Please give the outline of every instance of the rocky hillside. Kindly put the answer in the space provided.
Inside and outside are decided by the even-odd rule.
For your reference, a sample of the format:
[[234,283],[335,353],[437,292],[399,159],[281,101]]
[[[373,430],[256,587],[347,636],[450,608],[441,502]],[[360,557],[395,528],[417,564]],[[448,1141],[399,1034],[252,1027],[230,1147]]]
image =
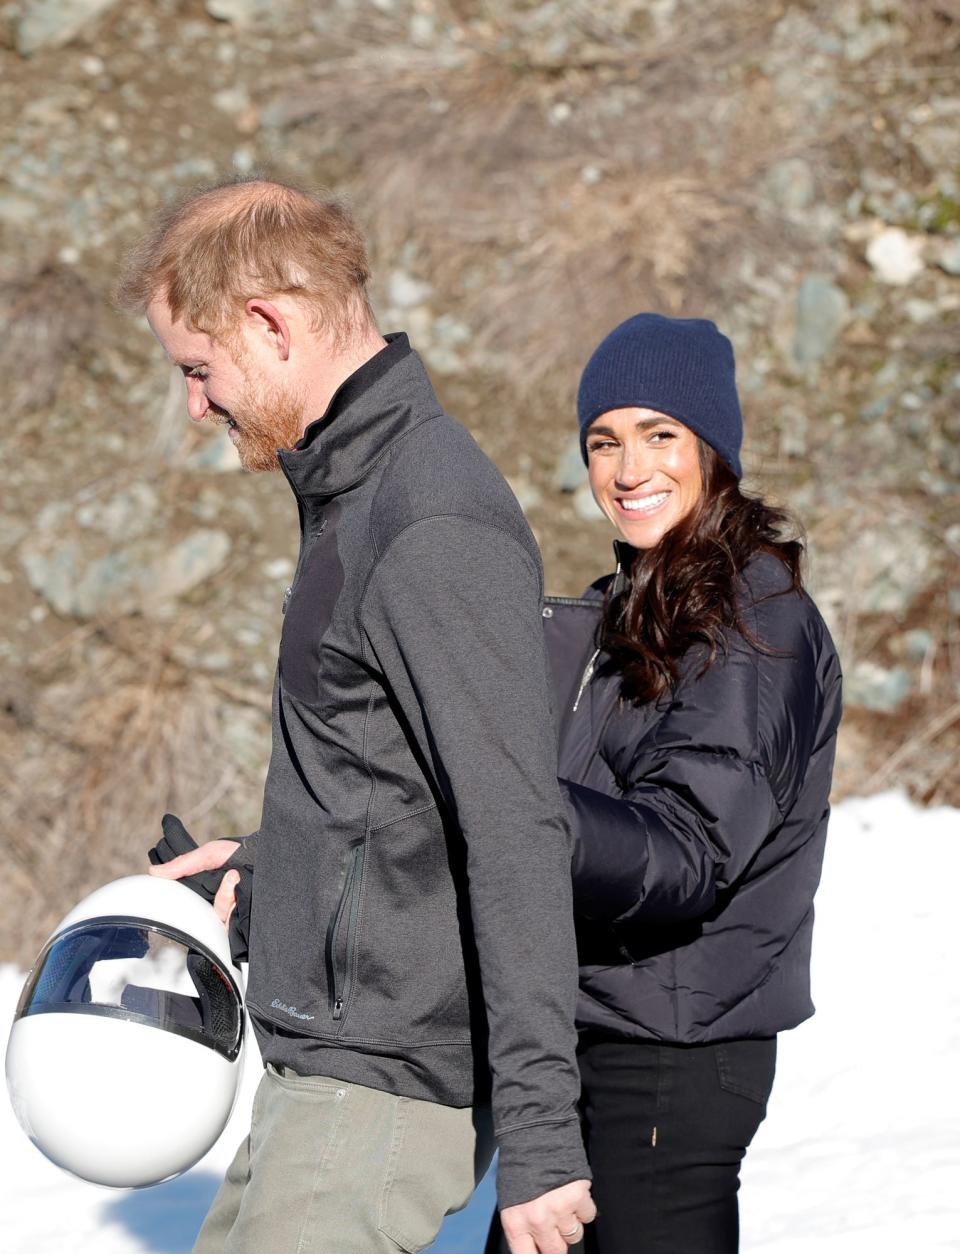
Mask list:
[[5,858],[0,957],[27,958],[52,921],[82,889],[139,865],[164,809],[177,810],[201,837],[255,828],[268,743],[267,705],[282,594],[296,553],[296,513],[277,477],[240,477],[228,442],[187,429],[180,388],[145,329],[116,315],[109,299],[120,256],[168,194],[232,172],[258,171],[347,195],[370,236],[381,326],[409,330],[443,396],[509,476],[543,547],[551,588],[574,593],[608,565],[610,534],[590,502],[572,434],[574,385],[590,347],[620,319],[641,308],[713,317],[734,339],[748,427],[747,482],[794,509],[809,533],[809,578],[843,651],[848,695],[837,791],[862,793],[900,782],[926,802],[960,801],[960,48],[960,0],[327,0],[8,0],[0,8],[0,377],[4,404],[0,558],[0,821]]

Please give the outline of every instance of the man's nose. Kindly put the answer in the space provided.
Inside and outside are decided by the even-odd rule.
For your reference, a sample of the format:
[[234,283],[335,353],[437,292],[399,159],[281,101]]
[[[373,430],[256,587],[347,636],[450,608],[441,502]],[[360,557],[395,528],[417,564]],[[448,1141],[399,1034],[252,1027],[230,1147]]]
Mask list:
[[189,417],[194,421],[202,421],[211,406],[206,395],[202,380],[188,377],[186,381],[187,389],[187,406]]

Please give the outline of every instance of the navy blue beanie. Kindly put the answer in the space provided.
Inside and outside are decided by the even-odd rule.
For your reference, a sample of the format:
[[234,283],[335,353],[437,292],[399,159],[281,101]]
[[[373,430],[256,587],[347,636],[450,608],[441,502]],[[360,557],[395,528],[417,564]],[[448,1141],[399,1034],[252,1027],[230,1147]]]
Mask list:
[[700,319],[679,319],[643,312],[624,321],[603,340],[591,356],[581,378],[577,402],[582,456],[587,462],[586,435],[590,425],[598,416],[616,408],[651,408],[679,420],[710,444],[739,479],[742,474],[739,455],[744,428],[735,381],[735,363],[732,345],[711,321]]

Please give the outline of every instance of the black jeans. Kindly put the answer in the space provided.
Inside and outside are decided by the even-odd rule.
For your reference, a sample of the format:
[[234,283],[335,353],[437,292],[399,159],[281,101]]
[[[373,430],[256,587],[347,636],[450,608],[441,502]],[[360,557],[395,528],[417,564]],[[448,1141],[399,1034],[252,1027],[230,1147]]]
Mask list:
[[[588,1157],[594,1174],[593,1196],[598,1208],[597,1220],[588,1227],[582,1246],[572,1247],[587,1254],[736,1254],[739,1242],[738,1197],[740,1164],[766,1112],[775,1071],[776,1039],[741,1040],[716,1044],[688,1046],[582,1038],[579,1053],[582,1086],[581,1114]],[[495,1215],[485,1254],[505,1254],[508,1248]]]

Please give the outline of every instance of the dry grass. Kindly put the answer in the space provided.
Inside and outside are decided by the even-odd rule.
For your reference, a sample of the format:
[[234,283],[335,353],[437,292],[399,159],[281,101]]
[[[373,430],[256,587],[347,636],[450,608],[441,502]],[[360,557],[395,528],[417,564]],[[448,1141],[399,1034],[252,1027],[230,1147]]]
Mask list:
[[170,632],[137,619],[86,626],[68,635],[57,649],[36,659],[32,680],[9,685],[0,708],[0,760],[4,764],[0,790],[0,824],[15,891],[5,893],[6,907],[0,927],[0,958],[16,955],[22,960],[34,951],[69,904],[107,879],[146,869],[146,850],[159,836],[159,817],[170,809],[196,830],[227,834],[236,811],[232,794],[256,798],[260,776],[226,751],[225,724],[240,703],[255,703],[265,732],[269,722],[268,693],[254,695],[187,668],[173,657]]
[[902,16],[908,27],[915,53],[932,56],[942,56],[956,51],[960,46],[960,0],[912,0],[902,7]]
[[0,376],[4,381],[6,420],[16,419],[27,413],[49,407],[57,396],[66,366],[82,346],[91,342],[96,324],[97,300],[90,288],[71,268],[52,264],[33,275],[0,283]]
[[[714,6],[670,36],[631,30],[615,20],[625,6],[570,5],[565,48],[558,49],[512,5],[474,5],[476,19],[462,39],[434,51],[373,47],[327,62],[268,102],[264,114],[311,150],[350,153],[353,171],[348,188],[371,230],[375,273],[386,274],[411,239],[417,241],[413,267],[444,294],[444,303],[470,324],[475,359],[509,356],[512,384],[535,389],[560,372],[570,388],[569,345],[592,343],[622,316],[645,305],[671,311],[719,309],[736,296],[736,284],[723,260],[740,254],[748,236],[760,267],[782,242],[780,231],[759,215],[753,185],[768,163],[784,154],[784,138],[777,112],[754,107],[764,83],[751,84],[741,71],[762,51],[773,21]],[[719,150],[703,142],[715,128]]]

